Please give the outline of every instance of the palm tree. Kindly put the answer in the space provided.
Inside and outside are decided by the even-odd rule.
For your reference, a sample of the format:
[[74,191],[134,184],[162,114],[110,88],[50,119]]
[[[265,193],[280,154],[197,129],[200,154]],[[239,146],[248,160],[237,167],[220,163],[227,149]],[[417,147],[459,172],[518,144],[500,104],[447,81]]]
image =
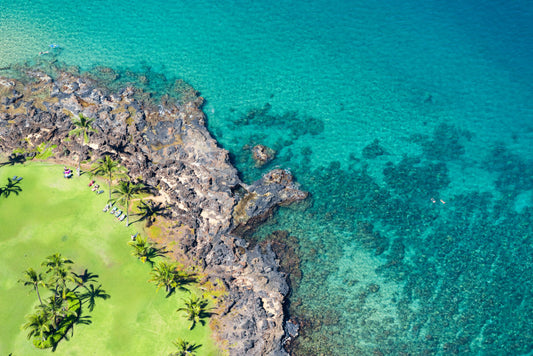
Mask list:
[[22,189],[19,185],[18,187],[19,181],[11,179],[12,178],[7,178],[8,182],[8,184],[2,187],[0,187],[0,196],[7,198],[11,193],[15,193],[17,196],[22,190]]
[[141,201],[139,208],[141,217],[140,216],[139,220],[146,220],[146,228],[150,227],[155,221],[156,216],[166,216],[166,211],[169,207],[163,207],[161,203],[154,203],[152,200],[148,203],[142,200]]
[[30,285],[33,287],[37,294],[40,304],[41,305],[43,305],[40,295],[38,286],[46,287],[46,284],[41,273],[37,273],[33,268],[28,268],[24,273],[24,279],[19,280],[19,282],[23,283],[25,287],[26,286]]
[[43,314],[47,315],[53,328],[56,330],[59,328],[59,325],[63,319],[76,313],[70,309],[67,302],[63,298],[58,298],[57,299],[55,295],[50,297],[46,304],[42,304],[39,308]]
[[69,266],[74,262],[64,257],[59,253],[57,253],[47,257],[45,261],[42,264],[43,267],[47,267],[46,273],[52,273],[53,279],[55,286],[55,291],[56,297],[59,293],[59,288],[61,287],[62,298],[65,299],[67,293],[66,280],[74,280],[69,272],[71,267]]
[[65,268],[70,269],[70,268],[71,267],[67,265],[73,264],[73,261],[64,257],[59,253],[55,253],[55,254],[48,256],[42,264],[43,267],[47,267],[46,273],[52,272],[59,269]]
[[92,174],[98,176],[103,176],[107,177],[109,186],[109,198],[111,201],[111,186],[113,177],[119,176],[120,177],[125,176],[125,171],[126,171],[125,167],[120,166],[118,161],[113,160],[108,154],[102,158],[97,160],[94,167],[91,171]]
[[49,322],[49,318],[46,312],[41,311],[37,313],[28,315],[27,317],[28,321],[23,326],[24,329],[29,329],[29,334],[28,332],[27,338],[29,339],[34,336],[39,336],[40,342],[41,340],[41,345],[46,341],[48,337],[51,330],[51,326]]
[[211,316],[211,313],[207,312],[207,307],[209,302],[203,298],[199,298],[194,295],[187,300],[184,300],[185,304],[185,307],[178,308],[177,311],[184,311],[187,315],[187,319],[192,322],[190,329],[191,331],[195,327],[196,323],[200,322],[203,326],[205,322],[201,319],[203,318]]
[[109,201],[118,202],[118,203],[125,206],[126,210],[126,226],[129,226],[129,204],[132,199],[138,196],[141,192],[147,190],[143,183],[139,183],[135,184],[128,180],[126,181],[120,181],[116,189],[113,190],[112,194],[117,196]]
[[62,299],[66,299],[68,294],[69,290],[66,283],[69,281],[76,282],[74,277],[70,271],[70,265],[67,269],[66,267],[55,269],[53,276],[55,285],[56,297],[59,293],[58,292],[60,289]]
[[177,348],[178,349],[174,352],[169,354],[169,356],[195,356],[196,354],[195,350],[202,346],[198,345],[192,344],[180,338],[176,339],[178,340],[173,341],[173,343]]
[[164,261],[160,261],[153,269],[151,273],[152,277],[149,281],[154,282],[157,286],[157,290],[164,286],[169,296],[174,289],[178,287],[186,290],[183,285],[191,282],[194,280],[190,275],[185,272],[178,270],[175,264]]
[[96,289],[93,284],[90,284],[90,286],[84,288],[88,291],[80,295],[80,299],[89,303],[88,307],[89,311],[93,311],[95,304],[96,298],[100,298],[104,300],[110,299],[110,295],[105,292],[106,291],[101,288],[103,286],[99,285]]
[[150,257],[156,257],[154,252],[158,250],[154,248],[152,243],[148,242],[147,238],[138,237],[133,241],[128,242],[128,245],[132,246],[134,250],[132,251],[132,255],[133,255],[140,259],[143,263],[150,259]]
[[166,288],[166,292],[170,292],[171,288],[175,286],[175,277],[176,265],[165,261],[161,261],[153,268],[151,272],[152,278],[148,281],[153,282],[157,285],[157,290],[164,286]]
[[[97,130],[92,127],[94,120],[87,117],[80,113],[78,118],[72,118],[72,123],[76,128],[69,132],[69,136],[80,137],[81,142],[80,143],[80,147],[82,147],[90,141],[88,136],[89,132],[97,132]],[[77,171],[80,176],[81,154],[81,150],[80,152],[78,162],[78,167]]]

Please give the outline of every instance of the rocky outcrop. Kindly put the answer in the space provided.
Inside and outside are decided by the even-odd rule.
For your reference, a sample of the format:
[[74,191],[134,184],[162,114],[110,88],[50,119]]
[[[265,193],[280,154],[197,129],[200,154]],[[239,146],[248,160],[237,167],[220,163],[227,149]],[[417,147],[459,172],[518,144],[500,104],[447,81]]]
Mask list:
[[234,224],[233,233],[242,236],[254,229],[270,217],[278,206],[285,205],[307,198],[307,193],[300,190],[294,181],[290,171],[279,169],[274,169],[266,174],[259,180],[248,186],[245,186],[245,193],[233,210],[233,218]]
[[275,157],[276,152],[272,149],[264,145],[258,144],[251,148],[252,153],[252,157],[257,167],[261,167],[266,164],[273,160]]
[[[231,355],[284,355],[283,342],[287,337],[283,309],[283,304],[289,290],[285,276],[279,269],[279,262],[270,247],[247,249],[247,243],[241,236],[269,217],[277,207],[305,198],[307,194],[299,190],[289,171],[278,169],[270,172],[258,181],[248,185],[240,181],[236,169],[229,163],[228,152],[218,146],[205,127],[205,117],[200,108],[204,100],[196,95],[186,103],[171,104],[169,100],[157,107],[142,99],[148,96],[132,86],[113,93],[88,76],[77,76],[63,72],[55,79],[40,71],[28,69],[25,74],[33,79],[30,84],[7,78],[0,78],[0,151],[6,155],[17,149],[29,157],[47,149],[52,150],[55,158],[77,162],[78,158],[95,160],[109,154],[127,168],[130,176],[158,189],[159,193],[172,210],[172,221],[177,226],[187,227],[189,232],[180,247],[190,260],[200,265],[209,276],[220,279],[229,291],[224,300],[224,310],[218,318],[214,329]],[[85,145],[67,135],[73,128],[71,118],[80,114],[92,118],[98,132],[90,136],[89,143]]]

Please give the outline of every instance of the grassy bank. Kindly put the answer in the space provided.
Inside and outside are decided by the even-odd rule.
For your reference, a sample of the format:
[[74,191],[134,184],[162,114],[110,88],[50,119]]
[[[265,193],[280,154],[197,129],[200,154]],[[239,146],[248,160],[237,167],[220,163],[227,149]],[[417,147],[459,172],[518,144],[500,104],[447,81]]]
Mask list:
[[20,194],[0,199],[0,319],[2,323],[0,335],[0,355],[38,355],[49,351],[37,350],[26,338],[27,332],[20,327],[37,302],[36,295],[17,282],[28,267],[40,268],[39,264],[47,256],[57,252],[75,261],[77,266],[83,267],[98,275],[103,288],[112,297],[107,300],[98,301],[92,314],[92,325],[77,325],[70,340],[61,342],[54,354],[61,355],[166,355],[174,349],[172,341],[179,337],[203,346],[196,351],[200,355],[217,355],[217,350],[210,338],[210,331],[207,326],[197,325],[192,331],[188,329],[190,323],[176,309],[183,306],[182,299],[189,295],[181,290],[167,299],[163,290],[156,292],[156,287],[147,281],[150,277],[150,265],[142,263],[131,255],[131,247],[126,244],[135,232],[135,226],[127,227],[110,214],[101,212],[108,198],[105,184],[100,185],[106,192],[97,196],[88,186],[90,179],[86,176],[63,179],[61,166],[44,163],[33,162],[28,164],[0,167],[0,186],[6,183],[7,177],[22,176]]

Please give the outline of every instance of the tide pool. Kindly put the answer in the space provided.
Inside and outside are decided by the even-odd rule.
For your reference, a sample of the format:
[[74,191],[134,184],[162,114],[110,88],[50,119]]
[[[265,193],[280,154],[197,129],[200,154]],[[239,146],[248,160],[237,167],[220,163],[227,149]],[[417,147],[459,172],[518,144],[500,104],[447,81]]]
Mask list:
[[[386,1],[373,4],[361,1],[298,1],[275,3],[264,1],[198,2],[126,1],[13,1],[0,1],[0,67],[41,58],[51,58],[87,69],[101,64],[118,70],[143,71],[148,81],[158,85],[158,75],[184,79],[203,94],[210,132],[229,150],[245,181],[256,179],[267,170],[277,166],[290,169],[311,197],[306,204],[284,209],[255,236],[261,238],[277,230],[285,230],[297,238],[301,261],[302,279],[294,282],[290,309],[304,324],[302,335],[294,346],[296,355],[328,353],[338,355],[364,354],[526,354],[533,350],[532,268],[533,144],[533,44],[533,10],[530,2],[476,1]],[[261,143],[276,150],[276,159],[263,168],[256,168],[246,147]]]

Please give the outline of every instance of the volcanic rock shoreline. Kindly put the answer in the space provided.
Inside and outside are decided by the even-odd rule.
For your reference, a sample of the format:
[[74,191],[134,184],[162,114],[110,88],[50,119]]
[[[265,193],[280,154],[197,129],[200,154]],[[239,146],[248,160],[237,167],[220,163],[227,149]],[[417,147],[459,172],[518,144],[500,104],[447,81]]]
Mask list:
[[[129,86],[113,92],[91,77],[62,71],[53,78],[41,70],[26,68],[23,74],[29,81],[0,77],[0,154],[9,155],[16,151],[32,157],[39,150],[52,150],[55,159],[73,163],[80,159],[93,161],[105,155],[110,155],[128,169],[130,177],[157,189],[159,197],[170,207],[172,226],[166,228],[167,238],[179,241],[178,247],[173,247],[175,259],[179,256],[199,266],[213,284],[221,284],[228,290],[223,301],[224,310],[216,318],[215,335],[230,355],[288,355],[283,345],[296,334],[295,325],[285,321],[284,305],[289,289],[285,274],[280,270],[278,258],[269,246],[249,248],[242,236],[270,217],[278,206],[305,199],[307,194],[299,189],[290,172],[278,169],[269,172],[261,179],[249,185],[241,181],[235,168],[230,164],[227,151],[219,147],[206,128],[204,114],[201,110],[203,99],[196,94],[186,102],[163,100],[157,105],[145,99],[147,95],[142,90]],[[88,145],[81,145],[79,140],[67,137],[73,128],[72,119],[80,114],[92,118],[98,132],[91,134]],[[178,232],[188,231],[177,239]]]

